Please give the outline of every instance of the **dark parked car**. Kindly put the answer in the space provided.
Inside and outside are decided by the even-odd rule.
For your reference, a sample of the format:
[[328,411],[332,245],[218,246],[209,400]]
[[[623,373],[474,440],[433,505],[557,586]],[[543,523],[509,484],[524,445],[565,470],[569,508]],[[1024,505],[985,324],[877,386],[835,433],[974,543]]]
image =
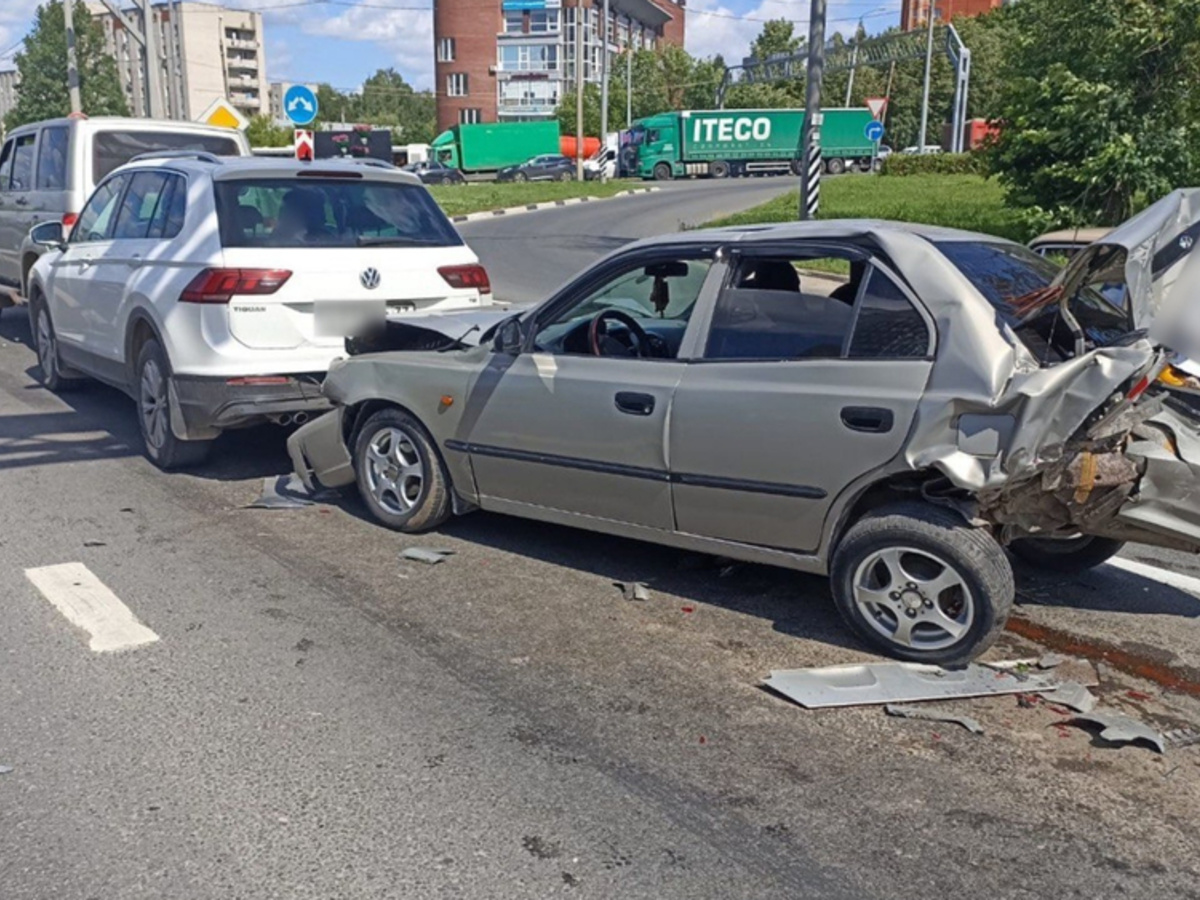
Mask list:
[[419,177],[423,183],[428,185],[451,184],[465,184],[465,178],[461,171],[433,160],[429,160],[409,164],[403,167],[405,171],[411,172]]
[[513,166],[500,170],[497,175],[497,181],[544,181],[548,180],[567,181],[574,179],[576,166],[574,160],[558,154],[550,154],[535,157],[518,166]]

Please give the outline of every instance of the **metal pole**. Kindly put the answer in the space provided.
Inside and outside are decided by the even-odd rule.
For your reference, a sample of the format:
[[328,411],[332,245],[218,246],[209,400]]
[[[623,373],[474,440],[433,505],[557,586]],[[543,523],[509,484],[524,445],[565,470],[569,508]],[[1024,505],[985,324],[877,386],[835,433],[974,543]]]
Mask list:
[[630,24],[630,35],[626,45],[627,66],[626,69],[627,91],[626,114],[626,129],[632,128],[632,84],[633,58],[632,35],[632,24]]
[[845,96],[844,107],[848,108],[851,103],[859,47],[856,33],[856,41],[852,49],[852,54],[850,68]]
[[[608,30],[609,26],[609,0],[603,0],[602,9],[602,22],[600,31],[601,49],[601,120],[600,137],[602,148],[607,146],[609,87],[609,66],[608,62],[609,52]],[[601,180],[606,181],[606,168],[602,165],[600,171]]]
[[919,153],[924,154],[926,147],[926,135],[928,120],[933,46],[934,26],[936,15],[935,0],[929,0],[927,15],[928,24],[927,33],[927,42],[925,63],[919,138],[918,143]]
[[820,144],[821,112],[821,93],[824,62],[826,11],[826,0],[812,0],[810,12],[806,85],[806,107],[802,133],[802,143],[804,164],[801,190],[800,218],[805,219],[816,219],[819,209],[820,178],[822,165]]
[[65,27],[67,62],[67,82],[69,98],[70,111],[77,114],[82,112],[79,74],[77,66],[76,47],[76,36],[73,20],[73,10],[74,0],[63,0]]
[[143,31],[145,43],[144,48],[146,68],[146,83],[148,99],[147,111],[149,118],[163,118],[163,94],[161,84],[161,69],[158,46],[159,35],[156,25],[156,15],[151,0],[141,0],[141,7],[143,15]]
[[584,73],[583,46],[583,0],[576,0],[575,9],[575,69],[576,91],[576,146],[575,150],[576,164],[576,178],[579,182],[584,180],[582,151],[583,143],[583,131]]

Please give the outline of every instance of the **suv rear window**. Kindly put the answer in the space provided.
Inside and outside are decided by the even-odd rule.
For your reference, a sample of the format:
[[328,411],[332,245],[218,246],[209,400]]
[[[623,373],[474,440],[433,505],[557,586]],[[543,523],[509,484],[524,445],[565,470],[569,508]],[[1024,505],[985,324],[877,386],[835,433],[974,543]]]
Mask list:
[[249,247],[458,246],[463,242],[442,211],[422,187],[388,181],[359,179],[309,178],[240,179],[215,182],[215,190],[221,240],[224,247]]
[[192,150],[206,152],[221,156],[241,156],[241,147],[235,138],[202,133],[140,131],[100,131],[93,136],[93,182],[97,183],[106,175],[137,155],[160,150]]
[[[999,319],[1013,330],[1031,352],[1044,364],[1061,362],[1074,354],[1074,339],[1070,328],[1062,321],[1057,302],[1022,318],[1014,313],[1013,302],[1049,286],[1059,269],[1052,262],[1021,246],[1001,242],[943,241],[934,243],[940,251],[967,279],[995,309]],[[1092,347],[1113,343],[1130,331],[1127,313],[1108,301],[1093,289],[1084,287],[1070,302],[1071,309]]]

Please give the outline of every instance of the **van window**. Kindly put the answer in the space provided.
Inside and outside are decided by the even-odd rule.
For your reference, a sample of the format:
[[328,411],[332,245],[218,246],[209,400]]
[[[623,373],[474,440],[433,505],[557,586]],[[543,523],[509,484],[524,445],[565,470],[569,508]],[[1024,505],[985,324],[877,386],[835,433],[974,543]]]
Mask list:
[[236,138],[213,134],[180,132],[130,131],[101,131],[93,136],[93,181],[97,182],[113,170],[138,155],[158,150],[193,150],[206,152],[221,156],[241,156],[240,146]]
[[17,137],[15,141],[11,178],[11,191],[29,191],[33,189],[34,159],[36,135],[30,134]]
[[4,143],[2,150],[0,150],[0,191],[7,191],[9,188],[9,182],[11,173],[15,141],[11,139]]
[[42,129],[38,155],[36,186],[38,190],[65,190],[67,185],[67,169],[69,132],[65,125]]
[[71,234],[70,243],[78,243],[105,240],[109,237],[115,210],[128,176],[123,175],[112,178],[98,187],[85,205]]

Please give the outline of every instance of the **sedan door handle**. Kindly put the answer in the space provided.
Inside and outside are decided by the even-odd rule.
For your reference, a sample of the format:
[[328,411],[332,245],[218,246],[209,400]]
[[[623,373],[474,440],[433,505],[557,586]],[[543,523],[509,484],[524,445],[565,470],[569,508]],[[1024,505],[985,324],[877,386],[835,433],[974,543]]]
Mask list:
[[844,407],[841,411],[841,420],[846,427],[853,431],[869,433],[885,433],[890,432],[894,424],[894,415],[890,409],[874,407]]
[[618,392],[615,396],[615,404],[618,410],[627,414],[642,416],[648,416],[653,412],[655,405],[655,399],[652,395],[633,392]]

